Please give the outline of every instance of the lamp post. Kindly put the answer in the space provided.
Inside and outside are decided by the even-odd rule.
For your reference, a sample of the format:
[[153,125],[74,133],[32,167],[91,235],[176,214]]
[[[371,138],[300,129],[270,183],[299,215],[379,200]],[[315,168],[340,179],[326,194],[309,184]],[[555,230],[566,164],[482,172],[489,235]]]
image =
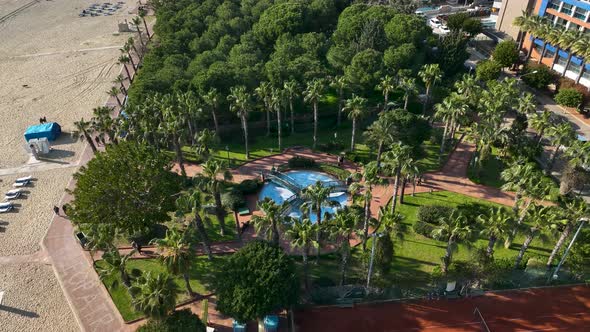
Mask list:
[[374,233],[369,236],[373,238],[371,253],[369,266],[367,278],[367,283],[366,287],[368,291],[370,285],[370,281],[372,273],[374,260],[375,250],[377,239],[379,237],[383,236],[383,234],[381,233]]
[[229,150],[229,146],[227,145],[226,144],[225,149],[227,153],[227,157],[228,167],[231,167],[230,158]]
[[579,218],[580,224],[577,230],[565,251],[560,261],[556,267],[554,271],[549,277],[547,281],[548,284],[552,278],[554,280],[558,278],[558,273],[568,254],[575,241],[579,234],[581,230],[589,219],[587,218]]

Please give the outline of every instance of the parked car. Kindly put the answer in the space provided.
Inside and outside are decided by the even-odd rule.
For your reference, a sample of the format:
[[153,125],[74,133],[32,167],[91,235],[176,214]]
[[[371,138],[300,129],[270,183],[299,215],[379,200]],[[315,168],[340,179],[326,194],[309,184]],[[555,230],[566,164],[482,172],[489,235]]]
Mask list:
[[433,28],[438,28],[442,25],[441,21],[436,18],[431,18],[428,22],[429,26]]
[[439,28],[441,34],[444,35],[448,34],[450,31],[450,29],[445,25],[441,25]]

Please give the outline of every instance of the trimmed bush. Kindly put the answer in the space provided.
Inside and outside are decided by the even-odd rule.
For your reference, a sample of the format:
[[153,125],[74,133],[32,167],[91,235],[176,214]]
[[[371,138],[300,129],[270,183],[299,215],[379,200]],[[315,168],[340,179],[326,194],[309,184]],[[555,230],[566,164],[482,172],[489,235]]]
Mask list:
[[[552,71],[548,67],[544,65],[538,65],[527,65],[525,72],[522,76],[523,81],[527,83],[530,86],[537,89],[545,89],[548,85],[554,81],[554,75]],[[532,74],[533,71],[537,71],[536,73]]]
[[206,332],[206,327],[197,315],[193,314],[189,309],[174,311],[174,312],[164,320],[160,321],[150,319],[146,324],[137,329],[138,332],[183,332],[187,331],[198,332]]
[[256,180],[246,179],[241,182],[241,183],[237,185],[236,189],[245,195],[255,194],[257,192],[261,185],[260,181]]
[[308,158],[296,156],[289,159],[288,164],[289,168],[312,168],[316,166],[316,164],[315,160]]
[[449,215],[452,212],[453,208],[447,206],[433,205],[428,205],[426,206],[421,206],[418,210],[417,214],[417,218],[419,222],[427,223],[433,225],[438,225],[441,217]]
[[571,88],[561,88],[555,97],[556,102],[560,105],[568,107],[577,107],[582,104],[583,98],[583,94],[575,89]]
[[222,204],[226,207],[233,211],[238,211],[239,208],[243,207],[246,203],[245,199],[241,191],[237,190],[232,190],[223,194],[222,195]]
[[418,221],[413,225],[413,229],[415,233],[431,238],[432,237],[432,233],[434,229],[434,225],[420,221]]
[[478,80],[485,82],[492,80],[496,80],[500,75],[502,66],[494,60],[482,60],[477,64],[476,71],[476,76]]

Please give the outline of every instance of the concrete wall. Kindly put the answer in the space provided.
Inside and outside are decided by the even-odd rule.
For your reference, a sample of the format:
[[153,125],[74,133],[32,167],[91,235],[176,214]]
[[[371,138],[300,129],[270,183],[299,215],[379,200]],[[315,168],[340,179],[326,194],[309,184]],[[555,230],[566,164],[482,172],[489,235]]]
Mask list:
[[522,15],[522,11],[528,11],[534,7],[535,0],[501,0],[502,4],[499,12],[496,24],[496,28],[497,30],[505,33],[510,36],[515,40],[518,40],[519,29],[512,24],[515,18]]

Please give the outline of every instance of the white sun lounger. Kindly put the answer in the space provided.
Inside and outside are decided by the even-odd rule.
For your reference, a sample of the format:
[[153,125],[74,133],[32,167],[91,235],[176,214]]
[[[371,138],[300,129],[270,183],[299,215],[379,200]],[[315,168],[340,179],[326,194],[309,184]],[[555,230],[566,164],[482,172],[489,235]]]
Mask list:
[[22,189],[15,189],[8,191],[5,195],[5,200],[9,200],[19,198],[22,193]]
[[13,185],[14,188],[21,188],[27,186],[30,182],[31,181],[28,181],[24,182],[15,182]]
[[18,178],[14,181],[18,183],[19,182],[29,182],[33,180],[31,179],[33,179],[31,175],[28,175],[30,176]]
[[3,202],[5,203],[0,203],[0,213],[4,213],[9,211],[13,209],[13,206],[11,202]]
[[13,204],[12,202],[4,202],[0,203],[0,208],[4,208],[10,206],[14,205]]

